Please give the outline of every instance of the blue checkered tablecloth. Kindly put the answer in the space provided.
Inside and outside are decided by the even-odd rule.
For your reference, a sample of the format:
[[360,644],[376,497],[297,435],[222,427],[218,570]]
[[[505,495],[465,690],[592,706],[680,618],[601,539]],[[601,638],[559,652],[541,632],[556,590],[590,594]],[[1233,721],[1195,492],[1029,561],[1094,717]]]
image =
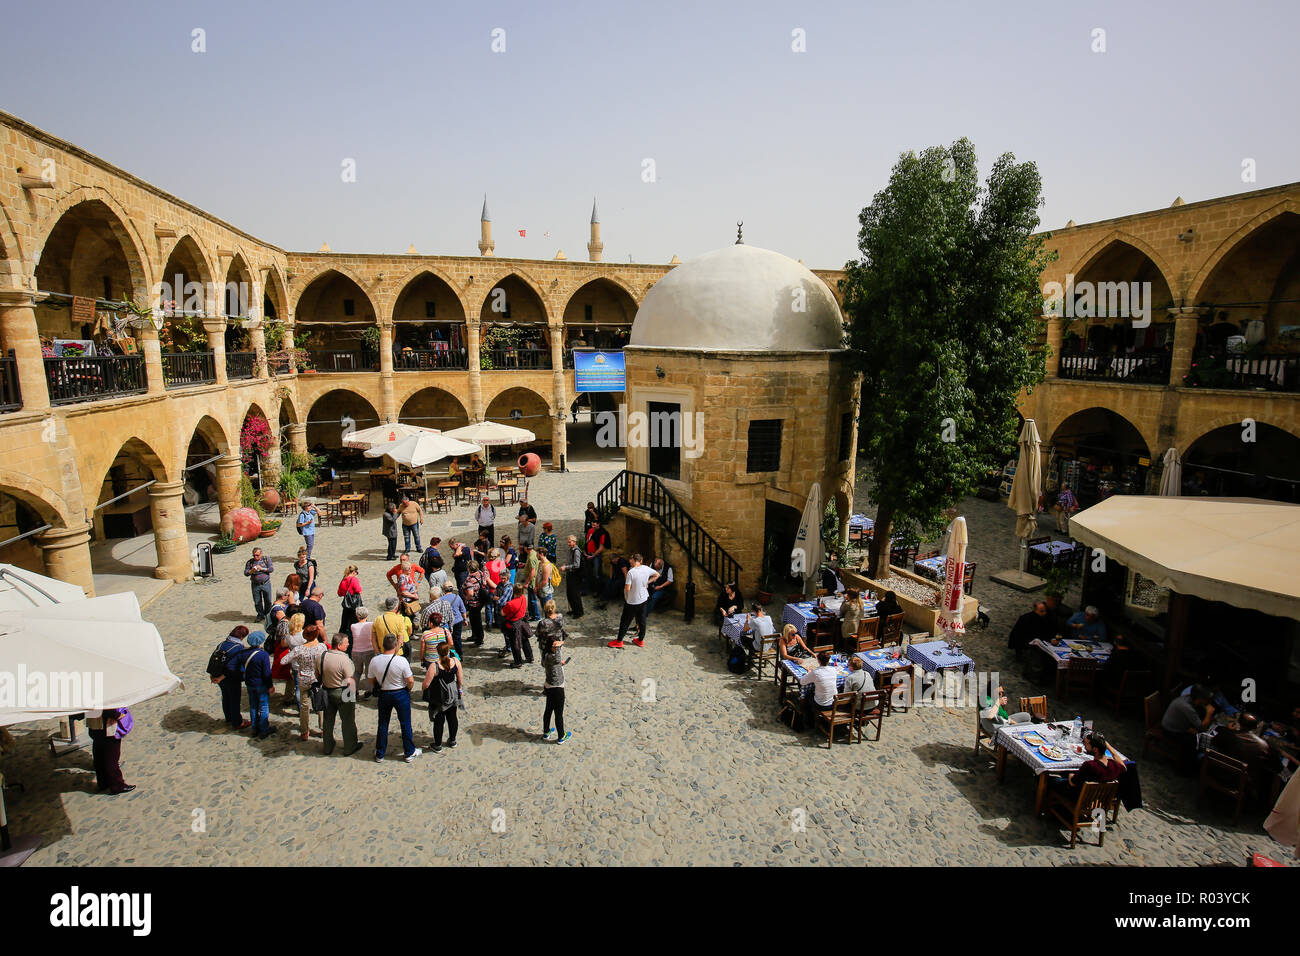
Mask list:
[[907,657],[894,658],[894,649],[879,649],[857,653],[856,656],[863,661],[864,667],[874,674],[885,673],[912,666],[913,662]]
[[[1005,746],[1009,754],[1028,767],[1037,775],[1046,772],[1067,773],[1079,770],[1090,758],[1086,755],[1075,755],[1071,750],[1078,740],[1059,741],[1055,730],[1050,730],[1045,722],[1025,724],[1004,724],[998,728],[994,740],[995,746]],[[1022,738],[1031,733],[1035,733],[1049,744],[1069,753],[1066,760],[1054,760],[1043,756],[1036,748]]]
[[1079,546],[1075,543],[1054,540],[1031,546],[1029,550],[1048,558],[1055,564],[1065,563]]
[[917,560],[914,564],[914,569],[918,574],[936,581],[940,581],[944,578],[945,556],[935,556],[935,557]]
[[[953,654],[947,650],[947,642],[942,640],[910,645],[907,652],[908,658],[927,672],[957,668],[964,670],[974,667],[974,660],[963,654]],[[933,652],[940,651],[938,655]]]
[[860,528],[866,530],[872,530],[874,526],[873,519],[864,514],[856,513],[850,516],[849,525],[850,528]]
[[1066,669],[1072,658],[1097,660],[1099,667],[1104,666],[1114,651],[1114,645],[1109,643],[1073,638],[1063,639],[1061,645],[1054,645],[1039,639],[1030,642],[1030,646],[1035,647],[1052,657],[1058,669]]
[[[836,671],[836,684],[837,692],[842,692],[845,680],[850,672],[846,658],[842,655],[832,655],[830,664]],[[780,665],[799,681],[808,673],[808,669],[785,658]],[[802,686],[801,691],[802,696],[806,697],[811,694],[814,684],[810,682]],[[810,663],[814,663],[810,658]]]
[[740,639],[747,617],[745,614],[738,614],[724,619],[722,625],[722,634],[735,644],[739,644]]
[[817,602],[811,601],[785,604],[782,616],[782,623],[794,625],[800,636],[805,637],[808,624],[816,620],[817,614]]

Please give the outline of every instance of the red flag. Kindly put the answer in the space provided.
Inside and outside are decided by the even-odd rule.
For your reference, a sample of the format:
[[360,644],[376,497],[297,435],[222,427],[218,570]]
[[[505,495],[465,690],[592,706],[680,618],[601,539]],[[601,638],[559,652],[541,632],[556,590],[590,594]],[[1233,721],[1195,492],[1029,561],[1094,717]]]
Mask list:
[[526,237],[526,230],[524,229],[520,229],[518,230],[520,238],[521,237]]

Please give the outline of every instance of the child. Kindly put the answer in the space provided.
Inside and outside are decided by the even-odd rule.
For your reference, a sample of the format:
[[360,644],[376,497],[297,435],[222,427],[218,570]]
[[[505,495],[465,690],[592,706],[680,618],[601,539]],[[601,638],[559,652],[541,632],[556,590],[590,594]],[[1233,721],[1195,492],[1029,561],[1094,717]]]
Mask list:
[[539,625],[538,632],[542,650],[542,661],[545,673],[544,692],[546,703],[544,711],[542,739],[549,740],[551,732],[551,719],[554,714],[557,738],[556,743],[562,743],[571,738],[572,733],[564,729],[563,713],[565,700],[565,682],[564,667],[572,659],[563,657],[565,637],[562,618],[557,611],[555,601],[547,601],[544,609],[545,617]]

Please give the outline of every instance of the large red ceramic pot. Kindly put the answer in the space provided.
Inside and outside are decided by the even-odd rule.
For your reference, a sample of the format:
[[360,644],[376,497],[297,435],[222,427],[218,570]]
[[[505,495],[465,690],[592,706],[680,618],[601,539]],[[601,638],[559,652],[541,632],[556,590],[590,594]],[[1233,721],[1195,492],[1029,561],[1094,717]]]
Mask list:
[[527,453],[520,456],[518,460],[518,466],[522,474],[527,477],[532,477],[537,475],[540,470],[540,459],[535,453]]
[[269,487],[262,491],[260,498],[260,504],[264,510],[270,512],[278,508],[281,502],[281,497],[277,488]]
[[261,520],[254,508],[241,508],[230,511],[229,516],[231,520],[231,533],[237,543],[243,543],[254,540],[259,537],[262,529]]

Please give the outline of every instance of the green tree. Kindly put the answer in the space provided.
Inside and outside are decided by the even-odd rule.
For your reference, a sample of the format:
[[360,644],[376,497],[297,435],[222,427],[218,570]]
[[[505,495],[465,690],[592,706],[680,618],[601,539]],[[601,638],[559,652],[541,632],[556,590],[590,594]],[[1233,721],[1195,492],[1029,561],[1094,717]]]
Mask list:
[[868,470],[868,490],[877,507],[869,574],[888,577],[888,545],[894,529],[909,537],[932,536],[942,527],[943,511],[973,491],[978,480],[1016,440],[1016,396],[1043,380],[1045,355],[1036,347],[1042,328],[1041,274],[1052,258],[1033,234],[1042,202],[1040,176],[1034,163],[1017,163],[1011,153],[998,157],[984,187],[980,186],[974,147],[964,137],[949,148],[936,147],[900,156],[888,184],[860,214],[859,260],[848,263],[841,285],[851,360],[862,375],[858,454]]

